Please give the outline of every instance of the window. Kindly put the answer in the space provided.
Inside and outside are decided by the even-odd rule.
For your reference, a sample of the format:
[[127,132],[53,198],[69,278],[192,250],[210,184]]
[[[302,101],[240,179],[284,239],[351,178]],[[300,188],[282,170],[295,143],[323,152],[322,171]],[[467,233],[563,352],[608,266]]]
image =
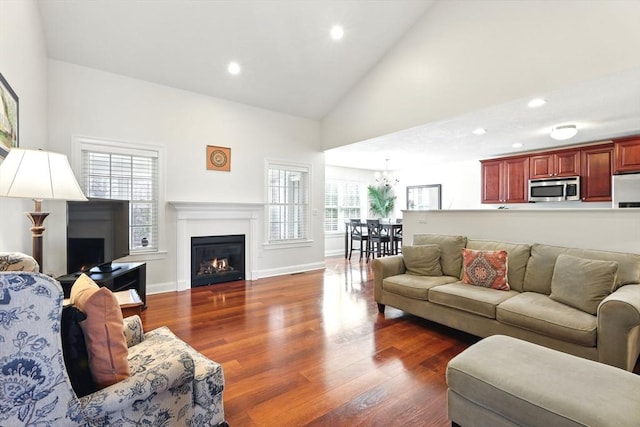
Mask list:
[[308,226],[309,208],[309,167],[304,167],[269,163],[268,168],[267,189],[268,193],[267,202],[268,239],[269,243],[301,240],[306,240],[309,236]]
[[158,151],[133,149],[115,144],[104,143],[99,145],[81,141],[81,148],[82,186],[86,196],[90,198],[96,198],[126,200],[130,200],[130,220],[129,243],[131,253],[159,250],[158,237],[158,186]]
[[325,228],[325,232],[336,232],[345,230],[345,222],[352,218],[361,218],[361,184],[350,182],[336,182],[330,181],[325,184],[325,218],[324,222]]

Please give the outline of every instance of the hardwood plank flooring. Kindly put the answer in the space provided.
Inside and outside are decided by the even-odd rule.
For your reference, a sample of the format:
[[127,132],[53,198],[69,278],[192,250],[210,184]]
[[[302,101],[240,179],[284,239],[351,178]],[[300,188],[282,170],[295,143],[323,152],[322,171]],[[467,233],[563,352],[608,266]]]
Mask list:
[[394,425],[447,426],[445,368],[448,361],[478,339],[471,336],[406,314],[388,306],[385,316],[378,315],[373,295],[373,274],[368,264],[328,257],[326,270],[250,281],[241,281],[196,288],[188,291],[149,295],[147,299],[148,308],[142,314],[145,331],[164,325],[200,352],[223,365],[226,383],[224,392],[225,414],[230,426],[387,426]]
[[[226,383],[224,394],[225,414],[230,426],[447,426],[445,369],[448,361],[479,338],[404,313],[387,306],[385,316],[379,315],[373,295],[373,274],[369,264],[337,258],[326,258],[326,270],[250,281],[242,281],[196,288],[188,291],[149,295],[147,299],[148,309],[141,314],[146,331],[165,325],[200,352],[223,365]],[[634,371],[640,374],[640,360]]]

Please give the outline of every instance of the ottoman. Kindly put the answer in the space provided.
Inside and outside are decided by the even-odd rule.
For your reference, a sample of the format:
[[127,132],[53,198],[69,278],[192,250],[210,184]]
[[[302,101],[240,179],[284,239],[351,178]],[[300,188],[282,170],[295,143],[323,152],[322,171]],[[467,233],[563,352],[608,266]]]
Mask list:
[[496,335],[484,339],[473,345],[452,359],[447,366],[446,377],[448,388],[448,414],[453,424],[463,426],[597,426],[636,427],[640,425],[640,376],[618,368],[581,358],[507,336]]

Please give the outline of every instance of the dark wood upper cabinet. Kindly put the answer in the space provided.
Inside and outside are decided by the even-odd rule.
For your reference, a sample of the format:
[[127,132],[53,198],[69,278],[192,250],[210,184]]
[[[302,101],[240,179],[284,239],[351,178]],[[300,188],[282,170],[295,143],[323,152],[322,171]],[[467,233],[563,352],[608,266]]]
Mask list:
[[576,176],[580,175],[580,149],[564,151],[554,153],[548,153],[537,155],[529,156],[530,179],[536,179],[554,177],[561,177]]
[[518,155],[481,161],[482,175],[482,203],[528,203],[528,179],[534,179],[576,176],[581,176],[581,200],[585,202],[600,202],[612,200],[612,174],[640,172],[640,134],[612,141],[593,143],[556,150]]
[[614,153],[615,161],[614,173],[618,174],[619,173],[640,172],[640,136],[636,136],[636,137],[625,139],[615,141]]
[[512,158],[482,161],[481,163],[482,177],[482,203],[524,203],[528,202],[528,191],[529,161],[529,157]]
[[612,144],[607,145],[581,149],[581,161],[582,165],[581,180],[581,186],[582,200],[586,202],[607,201],[612,201],[612,187],[613,159],[614,149]]
[[481,163],[482,183],[482,203],[502,203],[502,198],[503,162],[500,160],[496,161],[484,161]]

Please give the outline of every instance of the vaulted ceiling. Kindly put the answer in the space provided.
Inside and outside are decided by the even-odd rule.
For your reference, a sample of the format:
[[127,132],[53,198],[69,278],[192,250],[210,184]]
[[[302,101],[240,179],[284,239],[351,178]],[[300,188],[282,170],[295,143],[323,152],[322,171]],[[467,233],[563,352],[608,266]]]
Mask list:
[[[349,89],[392,47],[432,4],[431,0],[350,0],[346,1],[306,0],[222,0],[210,1],[198,0],[122,1],[100,0],[40,0],[39,4],[49,56],[54,59],[107,71],[168,86],[204,94],[298,116],[321,119]],[[341,25],[346,33],[341,41],[332,41],[329,30],[335,25]],[[240,75],[232,76],[226,71],[229,61],[237,61],[242,67]]]
[[[160,84],[297,116],[320,120],[372,69],[433,6],[434,0],[161,0],[157,1],[135,0],[38,0],[49,57],[55,59]],[[435,123],[429,123],[399,132],[331,150],[327,153],[327,163],[351,167],[394,168],[414,162],[475,159],[518,151],[545,148],[557,143],[548,137],[549,125],[572,121],[580,127],[580,138],[572,143],[640,132],[640,67],[536,96],[547,98],[548,104],[534,114],[526,106],[527,99],[520,99]],[[330,39],[329,32],[333,25],[342,25],[345,35],[339,42]],[[236,60],[242,68],[238,76],[229,75],[227,65]],[[469,133],[477,127],[488,128],[488,134],[479,136]],[[525,148],[510,146],[515,141],[523,143]],[[424,141],[430,141],[426,151]]]

